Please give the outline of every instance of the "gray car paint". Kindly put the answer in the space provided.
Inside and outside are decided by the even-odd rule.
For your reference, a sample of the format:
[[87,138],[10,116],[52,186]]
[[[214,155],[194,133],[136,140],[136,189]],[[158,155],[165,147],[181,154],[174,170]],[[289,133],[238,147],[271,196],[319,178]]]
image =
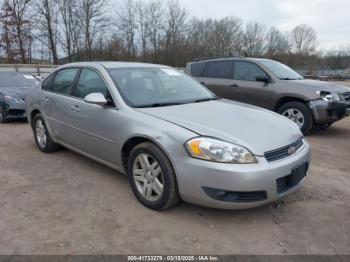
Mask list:
[[[270,110],[275,111],[281,106],[280,101],[286,98],[296,98],[302,100],[307,103],[316,100],[320,100],[320,96],[315,93],[319,90],[327,91],[339,94],[343,94],[345,92],[350,92],[350,88],[338,84],[320,81],[304,79],[302,80],[282,80],[275,76],[272,71],[261,62],[268,59],[250,58],[217,58],[219,59],[205,60],[198,62],[223,61],[242,61],[256,64],[267,73],[271,80],[270,83],[265,83],[253,81],[241,81],[233,79],[224,79],[201,77],[194,77],[200,82],[206,86],[219,96],[225,98],[247,103],[265,108]],[[322,106],[315,109],[315,107],[312,108],[315,122],[322,124],[329,121],[333,122],[333,119],[317,118],[321,115],[327,115],[326,112],[329,108]],[[187,74],[191,75],[191,65],[197,62],[192,62],[187,64],[185,71]]]
[[[88,104],[81,99],[45,91],[38,87],[31,90],[26,99],[26,109],[30,123],[34,112],[41,112],[47,124],[48,129],[54,141],[63,145],[81,154],[115,169],[121,172],[126,173],[122,157],[122,148],[128,140],[137,137],[146,138],[161,148],[168,157],[174,167],[181,197],[184,200],[206,206],[232,209],[253,207],[273,201],[295,190],[302,182],[296,187],[281,195],[276,194],[275,182],[276,178],[289,175],[295,167],[310,161],[310,147],[304,140],[304,146],[293,155],[282,160],[269,164],[263,156],[264,152],[286,146],[303,136],[295,124],[269,111],[240,103],[224,100],[165,107],[142,109],[135,109],[130,107],[124,102],[106,69],[110,68],[147,67],[159,67],[166,68],[166,66],[134,63],[124,63],[98,62],[70,64],[59,68],[80,67],[91,68],[99,72],[104,79],[117,107],[105,107]],[[189,156],[183,144],[190,139],[199,136],[209,136],[239,144],[252,151],[257,156],[258,164],[243,165],[216,163],[195,159]],[[268,197],[266,201],[254,203],[223,203],[212,199],[203,193],[202,186],[214,186],[220,188],[232,190],[266,190]]]

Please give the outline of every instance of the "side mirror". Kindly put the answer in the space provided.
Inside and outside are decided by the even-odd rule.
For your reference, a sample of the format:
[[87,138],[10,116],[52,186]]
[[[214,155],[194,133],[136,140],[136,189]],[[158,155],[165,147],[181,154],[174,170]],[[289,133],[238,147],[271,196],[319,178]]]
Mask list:
[[103,106],[107,104],[107,101],[105,97],[102,93],[90,93],[92,94],[88,94],[84,99],[85,102],[90,104],[94,104],[98,105]]
[[270,78],[268,76],[264,75],[261,75],[256,77],[256,81],[259,82],[269,83],[270,82]]

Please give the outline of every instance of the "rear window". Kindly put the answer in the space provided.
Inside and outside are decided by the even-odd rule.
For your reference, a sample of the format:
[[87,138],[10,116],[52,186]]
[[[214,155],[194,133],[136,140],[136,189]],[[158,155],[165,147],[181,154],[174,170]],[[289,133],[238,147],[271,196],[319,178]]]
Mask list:
[[207,63],[196,63],[191,65],[191,75],[195,77],[201,77],[206,64]]
[[233,63],[230,61],[219,61],[217,62],[210,62],[208,68],[207,73],[207,77],[212,78],[231,79],[233,79],[233,73],[234,75],[233,67]]

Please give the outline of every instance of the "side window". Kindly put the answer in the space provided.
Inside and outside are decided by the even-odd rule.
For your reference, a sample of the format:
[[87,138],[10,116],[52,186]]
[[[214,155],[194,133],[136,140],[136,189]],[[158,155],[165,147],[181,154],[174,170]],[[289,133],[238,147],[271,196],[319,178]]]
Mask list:
[[256,77],[259,76],[267,76],[265,72],[258,66],[249,62],[237,61],[235,62],[234,71],[234,76],[235,80],[250,81],[256,81]]
[[105,83],[98,73],[96,71],[89,69],[82,69],[79,80],[77,88],[77,97],[84,99],[86,96],[92,93],[102,93],[106,98],[108,94],[109,94],[108,89]]
[[207,73],[207,77],[212,78],[231,79],[233,79],[233,63],[230,61],[221,61],[217,62],[210,62],[208,66]]
[[69,69],[64,69],[60,71],[57,72],[54,80],[52,86],[51,90],[58,93],[69,95],[71,96],[74,85],[75,78],[77,74],[78,70],[77,68],[71,68]]
[[51,87],[55,74],[52,74],[43,81],[41,86],[42,90],[50,90],[51,88]]
[[195,77],[201,77],[206,64],[207,63],[195,63],[191,65],[191,75]]

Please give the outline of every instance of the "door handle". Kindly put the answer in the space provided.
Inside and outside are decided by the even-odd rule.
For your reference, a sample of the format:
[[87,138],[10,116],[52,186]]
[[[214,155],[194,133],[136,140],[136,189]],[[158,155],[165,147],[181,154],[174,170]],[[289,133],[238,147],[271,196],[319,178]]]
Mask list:
[[45,97],[41,99],[42,101],[47,103],[48,101],[49,103],[49,99],[46,97]]
[[239,85],[235,83],[233,84],[231,84],[230,87],[239,87]]
[[71,107],[71,110],[76,112],[80,112],[80,109],[78,105],[75,105]]

